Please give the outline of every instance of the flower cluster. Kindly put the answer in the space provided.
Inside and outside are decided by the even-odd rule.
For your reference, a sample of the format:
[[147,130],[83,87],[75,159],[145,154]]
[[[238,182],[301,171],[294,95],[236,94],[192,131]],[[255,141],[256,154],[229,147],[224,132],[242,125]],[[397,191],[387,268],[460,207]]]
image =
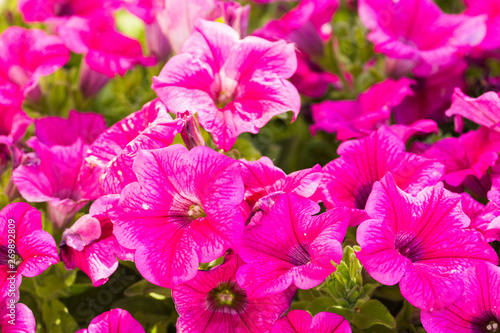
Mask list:
[[283,0],[99,0],[7,0],[0,12],[0,80],[0,332],[139,333],[143,332],[326,333],[375,332],[500,332],[500,75],[500,6],[498,1],[443,1],[423,0],[302,0],[298,4]]

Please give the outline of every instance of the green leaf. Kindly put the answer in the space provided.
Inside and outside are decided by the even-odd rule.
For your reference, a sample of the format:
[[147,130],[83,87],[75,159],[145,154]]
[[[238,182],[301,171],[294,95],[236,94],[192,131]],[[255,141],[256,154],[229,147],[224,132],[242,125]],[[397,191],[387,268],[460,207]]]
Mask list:
[[336,301],[333,298],[329,297],[320,297],[315,299],[308,305],[308,306],[306,310],[310,312],[313,316],[318,313],[321,312],[327,311],[327,309],[335,305],[336,305]]
[[52,300],[44,303],[42,310],[43,318],[45,324],[48,329],[47,332],[52,333],[73,333],[78,329],[78,325],[68,312],[67,308],[60,301],[56,300]]
[[153,293],[157,295],[161,295],[164,298],[171,297],[171,290],[166,288],[159,287],[151,283],[146,280],[142,280],[135,283],[124,290],[124,295],[128,297],[139,296],[147,296]]
[[390,313],[386,307],[379,301],[374,299],[371,299],[364,303],[357,309],[360,311],[355,313],[352,323],[358,327],[358,328],[365,329],[377,324],[392,328],[396,328],[396,322],[394,318]]

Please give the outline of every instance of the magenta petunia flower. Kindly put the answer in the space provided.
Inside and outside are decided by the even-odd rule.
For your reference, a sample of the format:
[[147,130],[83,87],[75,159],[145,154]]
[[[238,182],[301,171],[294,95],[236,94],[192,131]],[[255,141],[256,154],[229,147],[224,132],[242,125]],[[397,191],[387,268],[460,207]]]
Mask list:
[[339,4],[338,0],[304,0],[278,20],[271,20],[262,27],[254,31],[253,35],[270,40],[276,40],[283,39],[289,42],[295,43],[300,50],[312,56],[323,55],[324,41],[328,40],[332,30],[330,23],[331,19]]
[[324,175],[317,194],[327,208],[342,206],[350,208],[352,215],[351,226],[357,225],[368,217],[364,210],[366,202],[372,190],[373,184],[383,178],[390,171],[399,187],[410,193],[416,193],[426,186],[433,185],[440,181],[445,167],[435,160],[424,158],[415,154],[405,152],[405,144],[391,131],[384,126],[366,138],[345,142],[340,145],[337,151],[340,157],[327,164],[323,169]]
[[[93,131],[100,126],[98,121],[84,121],[89,120],[103,119],[92,114],[69,117],[72,121],[80,121],[90,127],[76,125],[72,126],[68,124],[65,131],[58,128],[57,133],[48,131],[53,125],[58,123],[63,124],[64,120],[53,119],[53,123],[40,120],[39,138],[33,137],[26,142],[36,152],[27,154],[21,165],[15,169],[12,175],[12,180],[23,197],[27,200],[33,202],[48,202],[49,213],[51,220],[58,228],[62,227],[70,221],[76,212],[90,200],[96,199],[102,193],[99,184],[98,173],[90,167],[84,164],[84,159],[89,146],[86,142],[91,141]],[[71,130],[80,131],[81,136],[70,134]],[[63,135],[67,132],[68,136]]]
[[59,258],[56,245],[52,236],[47,232],[42,230],[41,213],[27,203],[12,203],[4,207],[0,212],[0,294],[2,297],[7,296],[11,298],[17,294],[16,288],[21,284],[22,276],[29,277],[33,277],[39,275],[51,265],[59,262]]
[[291,110],[296,118],[300,108],[300,97],[295,87],[285,79],[290,78],[298,66],[293,45],[282,41],[270,42],[260,38],[250,36],[240,41],[236,31],[224,24],[199,20],[193,33],[183,46],[181,53],[171,58],[162,70],[159,76],[153,78],[153,88],[170,111],[198,113],[200,123],[204,129],[211,133],[215,143],[226,151],[232,147],[238,135],[244,132],[256,133],[274,116]]
[[312,168],[301,170],[287,175],[279,168],[275,166],[269,158],[264,156],[257,161],[252,161],[240,160],[244,167],[241,171],[245,188],[245,201],[249,204],[250,208],[254,207],[259,200],[263,198],[274,198],[277,194],[288,193],[294,193],[303,197],[311,197],[316,191],[323,176],[322,168],[318,165]]
[[87,329],[82,329],[77,331],[76,333],[144,333],[145,331],[141,324],[135,319],[125,310],[118,308],[114,308],[107,312],[102,313],[93,319],[90,323]]
[[38,140],[49,147],[57,145],[62,146],[69,146],[73,144],[80,138],[85,145],[91,145],[97,137],[107,129],[107,126],[104,117],[100,114],[89,112],[84,113],[71,110],[67,119],[59,117],[44,117],[35,120],[35,134]]
[[18,3],[18,8],[22,15],[25,22],[39,22],[62,23],[73,16],[84,17],[91,17],[95,15],[99,15],[110,12],[110,11],[118,8],[121,4],[122,0],[89,0],[85,1],[77,0],[20,0]]
[[360,0],[359,5],[359,16],[364,25],[371,31],[367,38],[375,44],[375,51],[382,53],[392,58],[412,60],[415,64],[415,73],[419,75],[428,75],[436,72],[436,67],[449,64],[460,58],[461,54],[480,43],[486,35],[486,16],[474,16],[444,14],[432,0],[402,0],[398,1],[386,0]]
[[469,269],[465,272],[463,277],[464,291],[462,296],[452,304],[442,309],[431,311],[422,311],[421,320],[424,327],[428,332],[453,333],[456,332],[471,333],[482,332],[498,332],[500,328],[500,268],[488,263],[479,263],[477,266]]
[[13,104],[20,106],[25,96],[37,86],[40,77],[51,74],[63,66],[69,59],[70,53],[58,36],[48,35],[43,31],[38,29],[26,29],[19,27],[10,27],[0,34],[0,104],[9,105]]
[[345,236],[349,220],[345,210],[333,209],[314,217],[320,210],[320,206],[313,201],[291,193],[280,196],[272,208],[262,219],[261,224],[249,227],[243,234],[242,247],[239,253],[246,264],[240,267],[236,275],[237,281],[248,293],[249,297],[262,297],[284,291],[293,285],[301,289],[309,289],[318,285],[337,269],[331,262],[340,263],[343,254],[341,243]]
[[473,176],[479,179],[487,173],[488,168],[494,165],[498,158],[498,154],[500,150],[500,133],[492,131],[485,127],[482,127],[475,131],[470,131],[462,135],[458,138],[445,138],[435,143],[423,153],[423,156],[440,160],[445,166],[445,174],[444,179],[450,186],[458,186],[463,183],[467,176]]
[[36,324],[35,319],[32,312],[25,304],[19,303],[11,303],[11,298],[7,297],[2,300],[0,307],[0,328],[2,332],[7,333],[36,333]]
[[153,57],[144,57],[142,51],[141,46],[139,42],[124,35],[115,30],[113,19],[107,16],[95,16],[88,19],[77,17],[73,17],[57,29],[64,42],[71,51],[85,55],[85,64],[92,70],[112,78],[117,74],[122,76],[131,68],[135,65],[151,66],[156,64],[156,59]]
[[265,297],[254,298],[248,296],[246,291],[238,283],[235,278],[238,267],[243,263],[236,254],[226,255],[224,263],[207,271],[199,271],[195,278],[172,289],[172,297],[176,305],[176,309],[179,315],[176,327],[179,332],[229,332],[240,333],[269,332],[275,322],[288,308],[295,292],[291,289]]
[[408,125],[422,119],[432,119],[441,124],[446,121],[444,113],[450,106],[454,89],[458,87],[465,90],[467,87],[465,79],[465,70],[469,67],[465,61],[459,61],[443,68],[440,68],[438,72],[430,76],[424,77],[415,77],[417,84],[412,86],[413,94],[405,97],[401,103],[393,108],[395,119],[397,123]]
[[240,173],[240,163],[206,147],[195,147],[189,151],[181,145],[174,145],[166,148],[149,151],[141,150],[135,160],[133,168],[139,182],[128,184],[123,190],[117,209],[110,215],[114,225],[114,233],[122,246],[136,250],[135,256],[137,268],[147,280],[158,285],[169,288],[189,280],[195,276],[200,262],[210,262],[221,256],[230,248],[239,249],[244,223],[242,214],[237,207],[243,201],[244,189]]
[[371,219],[362,223],[357,230],[357,240],[362,250],[356,255],[370,275],[376,280],[385,285],[393,285],[399,282],[402,295],[414,306],[430,311],[447,306],[461,297],[464,287],[460,274],[468,268],[482,262],[498,263],[498,257],[493,249],[483,241],[480,233],[468,229],[471,220],[463,213],[460,203],[461,197],[444,189],[442,183],[424,189],[415,196],[406,193],[399,189],[391,174],[387,174],[381,181],[376,183],[366,205],[366,210]]
[[445,113],[448,117],[452,117],[454,115],[459,118],[464,117],[480,125],[482,125],[498,132],[500,132],[500,99],[497,93],[490,91],[485,93],[477,98],[472,98],[465,95],[460,88],[456,88],[453,95],[453,101],[451,107]]
[[397,105],[402,101],[404,97],[413,94],[410,85],[413,81],[406,78],[402,78],[397,81],[389,79],[374,85],[359,96],[358,100],[354,101],[349,100],[339,101],[326,101],[319,104],[312,105],[312,115],[314,123],[311,127],[311,131],[314,133],[320,129],[329,133],[337,133],[337,140],[344,141],[353,138],[358,138],[363,137],[375,130],[380,126],[384,124],[388,125],[389,120],[391,113],[391,108]]
[[476,16],[487,15],[486,28],[486,34],[483,40],[478,46],[479,49],[484,50],[497,50],[500,46],[500,3],[495,0],[484,0],[480,1],[470,0],[465,0],[466,8],[464,14],[472,16]]
[[19,165],[23,153],[18,147],[17,143],[23,138],[27,128],[33,120],[20,108],[14,105],[6,106],[0,104],[0,175],[2,174],[9,161],[13,161],[13,168],[15,168]]
[[118,195],[102,196],[94,202],[90,208],[89,214],[84,215],[73,224],[70,228],[65,230],[63,234],[60,246],[61,252],[61,259],[65,264],[66,269],[70,269],[78,268],[88,275],[92,281],[95,287],[106,283],[109,277],[118,268],[118,260],[124,260],[133,261],[135,251],[125,248],[118,243],[113,233],[113,225],[109,217],[109,212],[115,209],[119,199]]
[[103,116],[92,113],[79,113],[71,111],[68,119],[53,117],[42,118],[35,121],[35,130],[37,137],[31,137],[26,144],[33,149],[34,153],[27,154],[21,165],[15,169],[12,175],[12,180],[23,197],[29,202],[48,202],[48,208],[51,221],[59,228],[64,227],[83,206],[90,200],[98,198],[102,191],[99,185],[99,173],[84,162],[88,147],[101,132],[107,128]]
[[303,310],[292,310],[285,316],[279,319],[274,325],[271,333],[351,333],[352,331],[348,322],[342,316],[328,312],[321,312],[315,315],[314,318],[307,312]]
[[133,161],[139,151],[156,149],[165,147],[171,144],[174,138],[182,129],[184,123],[182,119],[173,120],[167,111],[163,103],[156,99],[144,105],[141,110],[133,113],[115,124],[103,133],[99,137],[90,147],[86,158],[86,162],[102,170],[101,185],[106,194],[120,193],[124,186],[137,180],[132,168]]
[[301,52],[297,52],[297,60],[298,64],[296,72],[290,79],[290,80],[300,93],[311,98],[320,98],[325,94],[329,86],[336,88],[341,88],[342,85],[340,79],[335,75],[329,72],[325,71],[318,65],[311,61],[309,56],[306,54]]
[[461,202],[464,213],[470,218],[471,222],[469,228],[474,229],[481,233],[486,242],[491,242],[495,240],[500,240],[500,207],[495,203],[491,201],[484,205],[475,200],[467,193],[461,193]]

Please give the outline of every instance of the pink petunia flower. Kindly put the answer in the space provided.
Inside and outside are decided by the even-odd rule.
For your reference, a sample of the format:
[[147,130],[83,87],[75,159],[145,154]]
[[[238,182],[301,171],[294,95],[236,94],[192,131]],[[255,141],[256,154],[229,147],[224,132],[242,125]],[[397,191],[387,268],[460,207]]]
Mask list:
[[124,260],[133,261],[135,251],[125,248],[118,243],[113,233],[113,225],[109,217],[109,212],[115,209],[118,203],[119,195],[102,196],[94,202],[90,208],[89,213],[83,216],[74,223],[70,228],[65,230],[63,234],[60,246],[61,252],[61,259],[65,264],[66,269],[70,269],[78,268],[90,277],[95,287],[106,283],[109,277],[118,268],[118,260]]
[[325,71],[318,65],[312,61],[308,55],[302,52],[296,52],[298,64],[296,73],[289,79],[301,94],[313,98],[320,98],[326,93],[329,86],[338,89],[342,87],[340,79],[335,75],[329,72]]
[[166,148],[149,151],[140,151],[134,162],[133,169],[139,181],[128,185],[123,189],[117,209],[110,215],[114,225],[114,232],[120,244],[127,248],[136,249],[135,257],[138,270],[149,281],[158,285],[169,288],[189,280],[195,276],[200,262],[211,262],[224,254],[230,248],[239,249],[244,224],[243,217],[237,206],[243,201],[244,189],[240,173],[240,163],[206,147],[195,147],[189,151],[181,145],[174,145]]
[[341,316],[330,312],[321,312],[315,315],[314,318],[307,312],[303,310],[291,310],[288,314],[277,321],[273,327],[271,333],[351,333],[352,331],[348,321]]
[[84,17],[91,17],[95,15],[109,14],[111,10],[118,9],[121,4],[122,0],[88,0],[84,1],[78,0],[20,0],[18,3],[18,8],[22,15],[25,22],[46,22],[59,24],[64,22],[73,16]]
[[13,169],[17,167],[21,161],[23,153],[21,149],[19,149],[17,144],[23,137],[27,128],[33,121],[22,109],[14,105],[6,106],[0,104],[0,175],[1,175],[9,162],[12,161],[13,165]]
[[456,88],[453,95],[453,101],[451,107],[445,112],[446,116],[451,117],[455,114],[455,118],[459,118],[464,117],[480,125],[482,125],[498,132],[500,132],[500,98],[496,92],[487,92],[477,98],[473,98],[469,97],[462,92],[460,88]]
[[96,94],[104,85],[108,80],[116,75],[122,76],[135,65],[152,66],[156,64],[156,59],[153,57],[146,57],[144,56],[139,42],[120,33],[114,27],[114,21],[112,17],[104,16],[94,16],[88,19],[78,17],[73,17],[63,24],[58,27],[58,31],[61,37],[70,50],[77,53],[86,55],[82,64],[83,71],[80,77],[80,85],[85,94],[90,95]]
[[100,196],[102,191],[99,185],[99,173],[90,166],[86,165],[84,161],[89,145],[101,131],[105,129],[106,125],[102,116],[91,113],[81,113],[71,112],[68,120],[55,117],[42,118],[36,121],[36,133],[38,137],[31,137],[26,144],[36,152],[28,154],[21,165],[15,169],[12,175],[12,180],[23,197],[30,202],[48,202],[48,208],[51,221],[60,229],[69,223],[78,210],[84,206],[87,202]]
[[29,277],[33,277],[39,275],[51,265],[59,262],[59,258],[56,245],[52,236],[47,232],[42,230],[41,213],[27,203],[12,203],[4,207],[0,212],[0,295],[3,297],[7,296],[13,299],[18,299],[17,289],[21,282],[22,276]]
[[487,243],[496,240],[500,241],[500,207],[495,202],[491,201],[484,205],[475,200],[467,193],[461,193],[461,202],[464,213],[470,218],[471,222],[469,228],[474,229],[481,233]]
[[171,58],[162,70],[159,76],[153,78],[153,88],[170,111],[198,113],[200,123],[204,129],[211,133],[215,143],[226,151],[232,147],[238,135],[244,132],[256,133],[274,116],[291,110],[296,118],[300,108],[300,97],[296,89],[287,79],[296,71],[297,63],[293,45],[282,42],[270,42],[260,38],[250,36],[240,41],[236,31],[224,24],[199,20],[193,33],[183,46],[181,53]]
[[445,174],[444,178],[445,182],[452,186],[459,186],[465,181],[467,176],[473,176],[478,179],[484,176],[487,172],[489,167],[493,166],[497,160],[500,149],[500,133],[492,131],[485,127],[482,127],[475,131],[471,131],[462,135],[458,138],[445,138],[435,143],[423,153],[423,156],[440,160],[445,166]]
[[459,61],[447,66],[441,67],[437,73],[426,77],[415,77],[416,85],[412,85],[413,95],[407,95],[398,106],[394,106],[393,110],[396,122],[400,124],[404,124],[408,125],[422,119],[432,119],[439,123],[448,121],[443,113],[450,107],[454,90],[457,86],[462,89],[466,89],[465,72],[468,66],[465,61]]
[[500,3],[495,0],[484,0],[480,1],[470,0],[465,0],[466,8],[464,14],[472,16],[478,16],[487,15],[486,28],[486,34],[484,38],[477,48],[481,50],[497,50],[500,46]]
[[279,196],[284,193],[294,193],[305,198],[310,197],[315,193],[323,176],[322,168],[318,165],[312,168],[301,170],[287,175],[279,168],[275,166],[269,158],[264,156],[257,161],[252,161],[240,160],[243,165],[241,172],[245,188],[245,202],[250,210],[250,218],[254,224],[262,217],[261,211],[266,213],[272,206]]
[[460,274],[470,267],[482,262],[498,263],[498,257],[493,249],[482,238],[478,232],[466,229],[470,223],[470,219],[463,213],[460,203],[461,197],[444,189],[442,183],[423,189],[416,197],[406,193],[397,187],[392,175],[388,174],[381,181],[376,183],[366,205],[366,210],[371,219],[362,223],[357,230],[357,240],[362,250],[356,255],[370,275],[376,280],[385,285],[393,285],[399,282],[401,293],[412,305],[430,311],[444,307],[459,299],[464,289]]
[[73,144],[80,138],[85,145],[91,145],[97,137],[107,129],[107,126],[104,117],[100,114],[89,112],[78,112],[71,109],[67,119],[55,116],[51,117],[44,117],[35,120],[35,134],[38,140],[49,147],[56,146],[69,146]]
[[289,42],[295,43],[300,50],[311,56],[323,55],[324,41],[328,39],[331,33],[330,21],[339,4],[338,0],[303,0],[294,8],[288,12],[281,18],[277,20],[271,20],[262,27],[254,31],[253,35],[270,40],[276,40],[283,39]]
[[359,96],[358,100],[354,101],[349,100],[341,101],[326,101],[319,104],[312,105],[312,115],[314,123],[311,127],[311,132],[314,133],[320,129],[329,133],[337,133],[337,140],[344,141],[353,138],[358,138],[363,137],[375,130],[380,126],[384,124],[388,125],[389,120],[391,113],[391,108],[399,104],[405,96],[412,95],[413,93],[409,86],[414,82],[408,78],[403,78],[397,81],[389,79],[374,85]]
[[463,277],[464,291],[462,296],[452,304],[442,309],[431,311],[423,311],[421,315],[421,320],[424,327],[428,332],[453,333],[456,332],[468,333],[485,332],[498,332],[500,325],[500,268],[488,263],[481,263],[476,266],[467,270]]
[[364,210],[366,202],[372,190],[373,184],[383,178],[390,171],[399,187],[410,193],[416,193],[427,186],[436,184],[443,176],[444,166],[435,160],[424,158],[415,154],[405,152],[405,144],[391,131],[384,126],[366,138],[345,142],[340,145],[337,151],[340,157],[327,164],[323,169],[324,175],[317,194],[327,208],[342,206],[350,208],[352,215],[351,226],[357,225],[368,217]]
[[47,35],[44,31],[37,29],[26,29],[19,27],[10,27],[0,34],[0,104],[20,106],[28,93],[37,87],[40,77],[50,75],[64,65],[69,59],[70,55],[69,51],[58,36]]
[[35,319],[31,310],[25,304],[14,302],[13,298],[5,297],[2,301],[0,307],[0,328],[2,332],[7,333],[36,333],[36,324]]
[[101,314],[94,318],[90,323],[87,329],[82,329],[77,331],[76,333],[144,333],[145,331],[141,324],[135,319],[125,310],[119,308],[115,308]]
[[382,53],[392,58],[411,60],[417,66],[413,69],[417,75],[428,75],[436,72],[438,66],[448,65],[458,59],[465,52],[482,41],[486,33],[486,16],[474,16],[444,14],[432,0],[402,0],[398,1],[386,0],[359,0],[359,16],[364,25],[371,31],[367,38],[375,44],[375,51]]
[[261,224],[249,227],[243,234],[242,248],[239,253],[246,264],[239,268],[236,277],[239,285],[245,289],[250,297],[263,297],[284,291],[293,285],[301,289],[309,289],[318,285],[337,269],[331,262],[340,263],[343,254],[341,243],[345,236],[348,224],[348,216],[344,210],[338,209],[332,209],[320,215],[315,216],[320,210],[320,206],[313,201],[291,193],[280,196],[272,208],[262,219]]
[[156,99],[144,105],[141,110],[135,112],[113,125],[98,137],[89,148],[86,158],[86,162],[102,171],[101,186],[106,194],[119,193],[127,184],[138,181],[132,169],[132,163],[140,150],[150,150],[165,147],[171,144],[174,138],[182,129],[184,123],[182,119],[173,120],[167,111],[163,103]]
[[257,298],[249,297],[246,291],[238,283],[235,277],[238,268],[243,262],[236,254],[226,255],[224,263],[207,271],[199,271],[195,278],[172,289],[172,297],[176,305],[176,309],[179,315],[176,327],[179,332],[231,332],[240,333],[269,332],[275,321],[288,309],[295,291],[291,289],[270,296]]

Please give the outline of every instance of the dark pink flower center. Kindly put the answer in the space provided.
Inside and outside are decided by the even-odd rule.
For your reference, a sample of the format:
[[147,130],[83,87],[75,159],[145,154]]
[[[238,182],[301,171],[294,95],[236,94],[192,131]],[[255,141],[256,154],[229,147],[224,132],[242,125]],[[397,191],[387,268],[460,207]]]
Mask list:
[[[8,271],[9,270],[16,270],[16,268],[20,266],[23,260],[19,253],[18,253],[16,248],[14,246],[14,249],[9,249],[8,246],[4,245],[0,247],[0,265],[9,265]],[[10,265],[14,265],[15,266],[10,266]]]
[[413,262],[417,261],[422,257],[423,253],[423,249],[418,238],[414,235],[401,233],[402,234],[396,234],[394,244],[396,249],[399,253]]
[[63,17],[72,16],[75,14],[73,8],[71,4],[67,2],[62,2],[64,3],[58,3],[54,5],[54,15],[58,17]]
[[248,303],[247,295],[244,289],[242,289],[234,280],[229,282],[221,282],[206,295],[205,305],[207,310],[213,312],[236,314],[240,314],[244,313],[247,307]]
[[493,312],[488,310],[488,311],[484,312],[478,317],[474,318],[471,322],[472,322],[472,332],[481,333],[500,332],[500,319]]
[[290,258],[289,262],[296,266],[300,266],[305,265],[311,262],[311,258],[309,252],[309,244],[299,244],[292,248],[292,249],[289,254],[289,258]]

